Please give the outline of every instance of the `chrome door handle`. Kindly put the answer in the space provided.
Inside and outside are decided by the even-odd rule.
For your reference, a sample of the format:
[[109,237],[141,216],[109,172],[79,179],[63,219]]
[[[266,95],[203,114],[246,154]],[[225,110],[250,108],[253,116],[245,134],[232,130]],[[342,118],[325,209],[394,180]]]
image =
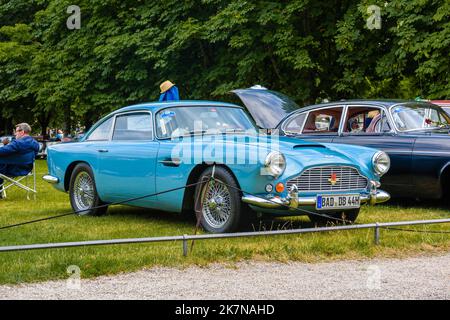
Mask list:
[[102,153],[106,153],[109,151],[106,149],[100,149],[96,151],[98,151],[98,152]]
[[168,158],[161,160],[158,162],[164,165],[164,166],[173,167],[177,167],[181,164],[181,160],[176,158],[172,159],[173,158]]

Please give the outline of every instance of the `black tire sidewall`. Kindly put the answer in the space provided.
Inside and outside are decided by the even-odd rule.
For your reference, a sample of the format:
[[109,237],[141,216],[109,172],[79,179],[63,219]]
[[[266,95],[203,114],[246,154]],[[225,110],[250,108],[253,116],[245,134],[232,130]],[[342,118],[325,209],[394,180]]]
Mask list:
[[[226,186],[230,195],[232,208],[230,217],[224,226],[220,228],[216,228],[208,224],[204,217],[202,212],[201,219],[201,224],[204,229],[209,232],[216,233],[224,233],[236,231],[240,225],[241,219],[242,204],[241,201],[241,195],[237,188],[239,188],[234,178],[231,173],[224,168],[215,166],[214,177],[215,178],[233,187]],[[202,181],[205,177],[210,178],[212,174],[212,167],[209,167],[201,174],[198,181]],[[196,188],[194,200],[198,198],[198,194],[202,191],[202,184],[198,184]],[[213,182],[216,183],[221,183],[219,182]]]
[[74,192],[73,194],[74,184],[75,180],[78,174],[82,172],[85,172],[89,174],[93,182],[94,192],[94,201],[93,205],[94,209],[89,209],[77,214],[82,216],[87,215],[97,216],[106,213],[107,207],[97,208],[94,208],[104,204],[101,200],[98,195],[94,176],[93,172],[91,168],[88,164],[84,163],[79,163],[74,169],[71,175],[69,189],[69,194],[71,206],[74,211],[80,211],[82,208],[78,208],[74,199]]

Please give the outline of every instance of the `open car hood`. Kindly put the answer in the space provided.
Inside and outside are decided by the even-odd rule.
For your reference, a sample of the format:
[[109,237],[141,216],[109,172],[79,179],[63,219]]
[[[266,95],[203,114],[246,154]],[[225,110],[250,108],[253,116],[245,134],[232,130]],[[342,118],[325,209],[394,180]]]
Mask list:
[[268,90],[260,86],[256,86],[246,89],[239,89],[230,91],[237,95],[256,122],[259,127],[266,129],[272,129],[277,127],[282,119],[287,116],[291,112],[300,108],[296,103],[284,94],[274,91]]

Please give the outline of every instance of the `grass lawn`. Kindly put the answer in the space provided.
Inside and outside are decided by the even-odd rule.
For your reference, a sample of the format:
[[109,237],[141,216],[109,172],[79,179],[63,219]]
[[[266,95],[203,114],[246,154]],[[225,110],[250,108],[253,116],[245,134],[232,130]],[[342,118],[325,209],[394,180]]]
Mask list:
[[[0,284],[7,284],[69,278],[67,268],[72,265],[80,267],[82,278],[133,271],[158,265],[182,267],[194,264],[202,266],[212,262],[233,263],[240,260],[250,259],[264,261],[295,261],[312,262],[342,259],[359,259],[373,257],[399,257],[450,251],[450,235],[391,231],[381,230],[381,245],[373,245],[373,229],[297,235],[196,241],[193,252],[183,258],[181,242],[154,244],[120,245],[0,253]],[[88,217],[70,216],[4,230],[0,230],[0,246],[26,244],[122,238],[129,238],[193,234],[195,221],[192,217],[122,206],[110,207],[107,215],[100,217]],[[47,172],[46,162],[39,159],[37,163],[38,185],[37,201],[28,201],[24,192],[10,188],[7,199],[0,200],[0,227],[71,211],[68,195],[57,191],[39,178]],[[450,210],[437,202],[416,203],[408,202],[372,207],[363,207],[357,223],[362,223],[445,218],[450,217]],[[254,228],[260,230],[271,230],[313,226],[305,216],[261,221]],[[441,230],[450,231],[450,224],[408,227],[423,230]]]

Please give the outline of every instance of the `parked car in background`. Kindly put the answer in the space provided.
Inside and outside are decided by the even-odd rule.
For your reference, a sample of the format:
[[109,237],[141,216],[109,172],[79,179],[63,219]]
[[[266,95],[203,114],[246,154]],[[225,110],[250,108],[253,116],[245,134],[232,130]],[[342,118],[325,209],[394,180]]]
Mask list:
[[[278,92],[268,90],[251,88],[232,91],[242,99],[259,126],[269,129],[276,129],[283,135],[323,143],[334,143],[366,146],[385,151],[391,159],[391,167],[388,173],[381,178],[382,187],[394,197],[425,198],[436,199],[450,196],[450,117],[442,108],[429,102],[392,100],[360,100],[340,101],[314,105],[301,108],[288,97]],[[354,152],[353,157],[360,156]]]
[[33,137],[39,144],[39,151],[36,158],[39,159],[46,159],[47,157],[47,148],[52,145],[61,143],[61,141],[60,140],[45,138],[42,136],[33,136]]
[[[180,101],[164,103],[151,103],[132,106],[115,111],[99,121],[79,142],[48,146],[48,174],[43,178],[60,190],[69,193],[72,208],[80,214],[103,214],[107,209],[98,205],[139,198],[127,204],[135,206],[174,212],[193,211],[196,198],[201,205],[202,225],[209,232],[233,232],[251,213],[250,208],[255,211],[283,215],[308,215],[313,221],[343,219],[355,221],[363,203],[374,204],[387,201],[390,195],[379,189],[381,176],[389,169],[389,158],[385,153],[371,148],[304,141],[288,137],[273,137],[258,133],[258,129],[243,107],[220,102],[200,101]],[[204,178],[208,179],[214,174],[215,182],[201,184]],[[160,193],[153,197],[141,197],[155,193]],[[171,192],[162,193],[175,188],[182,188]],[[195,183],[200,183],[195,186],[184,187]]]
[[439,106],[450,116],[450,100],[431,100],[430,102]]
[[60,141],[44,140],[46,141],[40,141],[38,142],[43,144],[43,148],[40,151],[38,155],[41,159],[47,159],[47,157],[48,147],[54,145],[59,144],[62,142]]

